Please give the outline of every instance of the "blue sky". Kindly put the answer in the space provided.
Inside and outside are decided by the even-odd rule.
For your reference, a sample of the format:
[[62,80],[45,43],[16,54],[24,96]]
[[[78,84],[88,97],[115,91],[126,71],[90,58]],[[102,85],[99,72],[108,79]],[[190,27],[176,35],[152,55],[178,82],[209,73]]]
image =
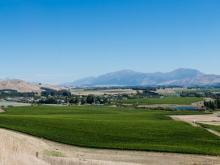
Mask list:
[[37,81],[53,83],[61,83],[75,80],[82,77],[99,75],[103,73],[125,69],[130,69],[143,72],[170,71],[174,69],[182,67],[187,68],[195,68],[207,73],[211,73],[220,74],[220,1],[218,0],[10,0],[0,1],[0,78],[18,78],[30,81]]

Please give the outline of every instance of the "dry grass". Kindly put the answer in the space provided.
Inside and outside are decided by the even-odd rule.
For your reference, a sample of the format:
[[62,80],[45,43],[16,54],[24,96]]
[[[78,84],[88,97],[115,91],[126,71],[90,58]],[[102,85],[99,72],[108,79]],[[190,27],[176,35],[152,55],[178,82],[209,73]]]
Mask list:
[[91,159],[75,158],[66,158],[50,157],[46,157],[43,159],[47,161],[48,162],[49,162],[53,165],[139,165],[141,164],[134,163],[118,162],[118,163],[114,161],[95,160]]
[[36,155],[37,151],[35,146],[39,144],[33,144],[27,145],[25,140],[21,138],[16,138],[10,135],[5,132],[0,131],[0,165],[50,165],[36,157]]

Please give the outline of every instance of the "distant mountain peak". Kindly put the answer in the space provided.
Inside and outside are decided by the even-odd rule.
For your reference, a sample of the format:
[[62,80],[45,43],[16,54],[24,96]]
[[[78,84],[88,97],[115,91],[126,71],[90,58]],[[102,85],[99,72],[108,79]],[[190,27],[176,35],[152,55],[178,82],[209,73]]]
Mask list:
[[125,69],[123,70],[121,70],[113,72],[107,73],[108,74],[134,74],[139,73],[141,72],[137,72],[133,70]]
[[183,68],[180,68],[176,69],[170,72],[183,73],[193,73],[202,74],[202,72],[200,72],[200,71],[196,69]]
[[201,72],[199,70],[186,68],[178,68],[178,69],[165,73],[161,72],[151,73],[142,73],[127,69],[109,73],[96,77],[95,77],[88,79],[82,79],[69,84],[70,87],[83,86],[94,86],[92,87],[99,86],[144,86],[171,85],[179,85],[183,86],[202,85],[209,85],[215,83],[220,83],[220,76],[216,75],[208,75]]
[[115,72],[125,72],[129,73],[130,72],[136,72],[134,70],[128,69],[123,69]]

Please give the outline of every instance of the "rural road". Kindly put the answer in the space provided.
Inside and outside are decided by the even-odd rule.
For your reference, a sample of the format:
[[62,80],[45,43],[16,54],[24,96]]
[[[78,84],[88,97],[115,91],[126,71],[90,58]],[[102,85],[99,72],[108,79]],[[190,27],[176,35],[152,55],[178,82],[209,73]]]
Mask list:
[[210,156],[193,155],[185,154],[165,153],[149,152],[127,151],[110,150],[96,149],[92,149],[76,147],[62,144],[38,138],[24,134],[16,132],[3,129],[0,129],[0,165],[53,165],[118,165],[139,165],[143,164],[150,165],[163,165],[167,164],[172,165],[204,165],[220,165],[220,157]]

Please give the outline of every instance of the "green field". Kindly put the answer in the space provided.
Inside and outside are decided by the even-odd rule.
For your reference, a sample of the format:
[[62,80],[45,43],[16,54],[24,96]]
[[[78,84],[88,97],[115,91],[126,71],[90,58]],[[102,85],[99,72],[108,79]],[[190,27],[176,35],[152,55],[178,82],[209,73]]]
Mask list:
[[220,133],[220,125],[216,125],[204,124],[200,123],[201,126],[205,128],[207,128],[213,130],[214,130]]
[[185,105],[189,105],[195,102],[202,101],[203,99],[204,98],[192,97],[165,97],[163,98],[145,98],[133,99],[123,100],[123,103],[128,104],[143,104],[147,105],[164,104],[170,104]]
[[89,106],[59,107],[40,106],[38,107],[23,107],[9,108],[7,112],[0,114],[0,127],[15,130],[55,141],[68,144],[86,147],[103,148],[136,150],[155,151],[170,152],[191,153],[217,155],[220,155],[220,138],[211,134],[202,128],[192,126],[183,122],[171,120],[167,115],[174,114],[199,114],[196,112],[177,112],[155,111],[148,111],[131,109]]

